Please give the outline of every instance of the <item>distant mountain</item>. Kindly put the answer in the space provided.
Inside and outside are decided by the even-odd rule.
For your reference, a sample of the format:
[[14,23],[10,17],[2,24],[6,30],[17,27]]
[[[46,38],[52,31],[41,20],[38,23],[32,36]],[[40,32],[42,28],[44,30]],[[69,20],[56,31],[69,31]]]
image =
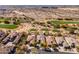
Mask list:
[[68,8],[66,7],[75,8],[79,8],[79,5],[0,5],[0,9],[9,8],[42,8],[40,7],[49,8],[60,8],[58,7],[63,8]]

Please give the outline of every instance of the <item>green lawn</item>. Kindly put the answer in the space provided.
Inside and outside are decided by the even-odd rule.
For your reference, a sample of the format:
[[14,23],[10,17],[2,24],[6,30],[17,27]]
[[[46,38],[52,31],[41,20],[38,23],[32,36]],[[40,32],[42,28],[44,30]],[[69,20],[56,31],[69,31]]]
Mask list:
[[51,31],[56,32],[60,32],[60,30],[54,29]]
[[52,23],[57,24],[79,24],[79,21],[51,21]]
[[5,28],[10,29],[14,29],[18,27],[17,25],[9,24],[0,24],[0,28]]
[[0,18],[0,21],[11,20],[10,18],[2,18],[4,19]]

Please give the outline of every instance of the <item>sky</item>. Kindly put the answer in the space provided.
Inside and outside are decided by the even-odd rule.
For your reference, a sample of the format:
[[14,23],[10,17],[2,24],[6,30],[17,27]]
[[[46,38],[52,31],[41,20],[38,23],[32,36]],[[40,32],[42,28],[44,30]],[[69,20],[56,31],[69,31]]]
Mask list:
[[0,5],[78,5],[79,4],[79,0],[0,0]]

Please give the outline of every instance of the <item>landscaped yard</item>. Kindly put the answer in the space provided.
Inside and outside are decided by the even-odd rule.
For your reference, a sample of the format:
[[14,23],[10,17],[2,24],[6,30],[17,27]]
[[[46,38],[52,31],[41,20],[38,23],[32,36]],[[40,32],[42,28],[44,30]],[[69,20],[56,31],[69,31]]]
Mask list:
[[12,24],[0,24],[0,28],[2,28],[13,29],[17,28],[19,26]]
[[[0,27],[1,28],[13,29],[17,28],[18,26],[14,24],[9,24],[9,22],[8,21],[12,19],[10,18],[0,18],[0,24],[1,22]],[[8,24],[6,23],[4,22],[8,22]],[[3,23],[3,24],[2,25],[2,23]]]

